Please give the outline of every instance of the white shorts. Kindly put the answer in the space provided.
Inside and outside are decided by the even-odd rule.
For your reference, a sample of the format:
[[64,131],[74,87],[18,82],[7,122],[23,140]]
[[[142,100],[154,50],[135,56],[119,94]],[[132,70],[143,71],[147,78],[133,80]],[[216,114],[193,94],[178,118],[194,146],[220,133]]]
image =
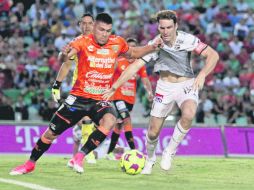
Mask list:
[[72,132],[73,134],[73,138],[75,142],[80,141],[81,141],[82,135],[81,127],[80,126],[76,124],[73,128]]
[[164,117],[163,118],[168,116],[176,104],[179,108],[185,100],[190,100],[190,99],[194,100],[197,104],[198,106],[198,91],[193,91],[192,87],[194,80],[194,78],[189,80],[177,83],[173,83],[164,81],[160,79],[158,80],[156,88],[155,96],[153,102],[151,113],[151,116],[160,117]]

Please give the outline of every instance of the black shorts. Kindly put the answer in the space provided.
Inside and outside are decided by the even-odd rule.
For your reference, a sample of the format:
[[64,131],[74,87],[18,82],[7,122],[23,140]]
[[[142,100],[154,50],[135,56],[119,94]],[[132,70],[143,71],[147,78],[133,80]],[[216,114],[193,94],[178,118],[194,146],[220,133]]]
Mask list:
[[130,112],[131,112],[133,108],[133,104],[130,104],[122,100],[117,100],[113,101],[115,108],[117,112],[117,117],[118,119],[122,119],[122,120],[127,118],[130,117]]
[[99,125],[99,122],[103,116],[107,113],[111,113],[115,116],[117,115],[112,103],[103,101],[100,101],[92,99],[87,99],[85,98],[72,95],[69,95],[65,100],[65,102],[59,106],[58,110],[56,111],[51,120],[49,126],[52,131],[57,135],[61,134],[62,132],[76,124],[79,121],[85,116],[89,116],[96,125]]

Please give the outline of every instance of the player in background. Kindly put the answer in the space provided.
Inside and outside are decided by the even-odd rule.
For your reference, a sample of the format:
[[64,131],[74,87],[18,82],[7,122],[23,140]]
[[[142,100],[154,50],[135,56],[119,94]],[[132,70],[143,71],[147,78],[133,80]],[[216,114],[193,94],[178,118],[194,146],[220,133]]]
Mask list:
[[[122,129],[124,129],[126,139],[131,150],[136,148],[135,147],[132,130],[132,124],[130,114],[132,110],[135,103],[136,92],[137,84],[136,80],[137,80],[138,75],[140,77],[145,89],[147,92],[149,101],[152,101],[153,97],[152,88],[149,80],[147,74],[145,65],[138,71],[137,76],[134,76],[120,87],[116,91],[113,98],[114,105],[116,109],[118,117],[117,123],[113,131],[111,136],[111,140],[106,158],[110,160],[116,160],[115,155],[112,153],[117,143]],[[113,81],[115,81],[119,78],[121,74],[129,65],[135,61],[135,59],[128,59],[122,56],[117,59],[117,64],[114,76]],[[133,38],[128,38],[127,42],[130,47],[137,47],[137,40]]]
[[60,106],[53,116],[46,131],[41,136],[32,150],[30,157],[25,163],[11,170],[10,175],[20,175],[32,172],[35,168],[37,160],[49,149],[53,141],[66,130],[74,125],[85,116],[89,116],[95,123],[98,126],[89,137],[87,141],[74,157],[74,163],[73,170],[79,173],[84,173],[83,164],[84,157],[87,155],[102,143],[115,125],[116,121],[115,111],[110,102],[103,100],[102,93],[105,91],[110,89],[112,84],[112,79],[114,72],[116,59],[121,53],[132,58],[139,58],[156,50],[161,43],[161,39],[156,40],[153,44],[140,47],[129,47],[127,43],[122,37],[111,34],[113,21],[111,16],[106,13],[99,13],[96,17],[92,33],[86,36],[82,35],[78,37],[70,43],[70,48],[66,48],[63,52],[65,61],[71,58],[75,55],[78,55],[78,71],[76,81],[70,93],[70,94]]
[[[174,131],[169,143],[163,151],[162,158],[160,165],[162,169],[168,171],[171,167],[172,160],[177,150],[177,148],[185,136],[189,131],[197,110],[198,102],[198,91],[202,89],[205,81],[206,76],[212,72],[219,58],[218,53],[212,48],[206,44],[202,43],[198,38],[190,34],[178,30],[177,17],[174,11],[167,10],[157,12],[158,30],[163,41],[163,45],[158,52],[151,53],[136,61],[128,67],[118,80],[118,81],[114,83],[111,89],[104,93],[104,99],[107,99],[112,96],[117,88],[130,78],[147,62],[154,61],[154,72],[159,72],[160,77],[157,83],[154,100],[153,102],[149,126],[146,137],[146,143],[147,157],[145,166],[141,174],[151,174],[153,165],[155,164],[156,158],[155,151],[158,141],[159,134],[165,120],[176,102],[181,111],[181,115],[180,119],[175,126]],[[206,64],[200,71],[197,76],[194,75],[190,59],[192,53],[203,56],[205,59]]]
[[[75,68],[73,73],[72,86],[75,84],[77,77],[78,67],[78,59],[77,55],[74,55],[71,59],[64,62],[62,64],[56,79],[52,87],[52,96],[54,100],[54,101],[59,102],[60,100],[60,89],[62,81],[65,79],[71,69],[74,60],[75,64]],[[73,149],[73,157],[78,151],[80,147],[80,143],[84,144],[94,129],[94,124],[90,118],[86,116],[76,124],[73,128],[73,138],[74,142]],[[92,15],[88,13],[84,14],[83,14],[78,23],[80,29],[82,34],[80,35],[87,35],[91,33],[93,29],[94,19]],[[92,151],[88,156],[87,154],[86,159],[87,163],[91,163],[92,164],[96,163],[94,152]],[[72,157],[68,162],[67,165],[68,167],[73,168],[74,162]]]

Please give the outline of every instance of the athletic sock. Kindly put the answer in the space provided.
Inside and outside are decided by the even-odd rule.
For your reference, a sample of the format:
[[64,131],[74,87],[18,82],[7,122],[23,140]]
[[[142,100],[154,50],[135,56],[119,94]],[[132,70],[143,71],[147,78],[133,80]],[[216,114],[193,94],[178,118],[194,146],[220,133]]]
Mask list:
[[86,155],[88,154],[100,145],[105,139],[109,133],[109,131],[105,128],[102,126],[99,127],[89,136],[87,141],[81,149],[80,151],[84,153]]
[[44,153],[45,152],[48,150],[51,145],[52,144],[43,137],[41,137],[37,142],[32,151],[30,156],[30,160],[36,162]]
[[117,129],[115,127],[113,132],[112,132],[110,144],[109,148],[107,153],[109,154],[110,153],[113,151],[117,143],[120,136],[120,131]]
[[147,154],[148,158],[149,158],[151,159],[155,157],[155,150],[158,142],[158,138],[157,138],[153,140],[151,140],[148,136],[148,134],[146,134],[146,146]]
[[132,131],[125,131],[125,136],[130,148],[131,149],[135,149],[134,139],[133,136]]
[[189,130],[187,130],[183,129],[183,128],[180,123],[181,122],[178,122],[175,127],[174,130],[173,135],[172,135],[169,143],[166,148],[166,151],[173,155],[176,153],[177,149],[177,148],[181,142],[184,138],[186,134],[187,134]]

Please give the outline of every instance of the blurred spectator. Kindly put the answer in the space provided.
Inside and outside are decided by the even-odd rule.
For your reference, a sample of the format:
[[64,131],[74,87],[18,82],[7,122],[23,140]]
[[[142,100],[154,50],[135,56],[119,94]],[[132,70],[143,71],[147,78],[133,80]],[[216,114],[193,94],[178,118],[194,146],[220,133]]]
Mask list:
[[22,96],[19,96],[16,103],[15,104],[15,109],[14,107],[15,113],[15,120],[19,120],[17,121],[24,120],[28,120],[29,117],[28,112],[28,107],[24,101]]
[[0,92],[0,120],[14,120],[15,118],[14,111],[11,105],[11,103],[9,99],[5,96],[4,96],[2,92]]

